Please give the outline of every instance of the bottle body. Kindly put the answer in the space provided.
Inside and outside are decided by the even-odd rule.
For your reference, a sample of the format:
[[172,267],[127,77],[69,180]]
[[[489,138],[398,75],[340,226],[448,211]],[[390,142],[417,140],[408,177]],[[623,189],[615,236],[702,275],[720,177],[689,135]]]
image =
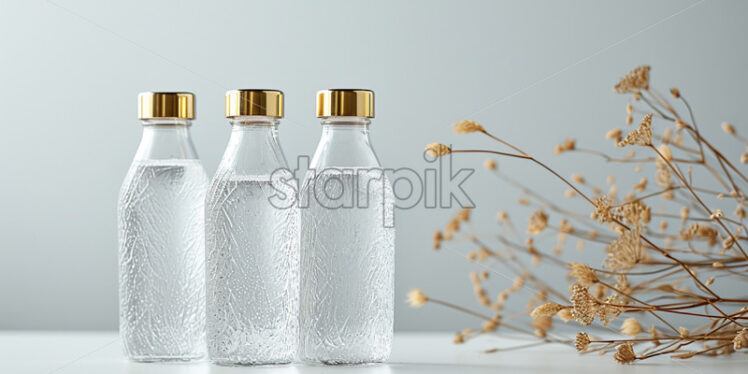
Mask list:
[[266,117],[247,117],[232,120],[232,135],[218,171],[211,184],[206,204],[207,272],[207,337],[209,357],[215,363],[229,365],[274,364],[290,363],[295,358],[298,340],[299,266],[299,214],[294,195],[289,193],[286,197],[294,200],[274,205],[272,198],[277,192],[270,178],[272,172],[287,165],[276,136],[275,121]]
[[302,280],[300,321],[302,338],[300,355],[302,360],[332,364],[349,364],[383,362],[389,357],[393,335],[394,297],[394,227],[387,227],[385,216],[394,199],[390,182],[386,179],[368,141],[368,119],[329,119],[323,122],[323,136],[311,164],[300,195],[301,203]]
[[194,360],[204,356],[204,200],[207,187],[207,177],[189,139],[188,120],[170,123],[156,122],[145,125],[140,147],[121,189],[118,206],[119,257],[120,331],[127,357],[136,361]]

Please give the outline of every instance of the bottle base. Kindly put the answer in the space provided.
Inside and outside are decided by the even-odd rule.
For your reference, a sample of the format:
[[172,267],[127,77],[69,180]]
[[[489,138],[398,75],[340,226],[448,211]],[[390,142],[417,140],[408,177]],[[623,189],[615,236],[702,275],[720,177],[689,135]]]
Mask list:
[[290,359],[286,360],[256,361],[248,360],[222,359],[215,359],[211,358],[210,361],[213,364],[220,366],[240,366],[238,367],[247,366],[276,366],[289,365],[293,363],[293,360]]
[[350,359],[328,358],[305,358],[300,361],[306,364],[333,366],[375,366],[380,365],[386,363],[387,358],[370,358]]
[[162,356],[128,356],[128,359],[133,362],[142,363],[187,363],[191,362],[200,361],[205,358],[205,354],[200,354],[196,355],[182,355],[172,356],[168,355]]

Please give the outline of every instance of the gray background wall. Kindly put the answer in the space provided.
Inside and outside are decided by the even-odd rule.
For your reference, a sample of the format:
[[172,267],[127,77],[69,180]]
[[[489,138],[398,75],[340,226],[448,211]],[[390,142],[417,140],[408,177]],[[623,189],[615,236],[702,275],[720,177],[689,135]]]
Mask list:
[[[470,117],[538,156],[566,175],[581,171],[601,186],[610,169],[601,161],[577,155],[553,157],[553,146],[565,137],[574,137],[588,148],[611,148],[602,136],[611,127],[624,127],[626,97],[615,96],[610,89],[620,76],[639,64],[652,64],[652,83],[664,90],[677,84],[693,104],[702,127],[736,160],[743,147],[717,130],[721,121],[731,121],[744,133],[748,56],[746,44],[748,4],[737,1],[550,1],[260,2],[94,1],[0,1],[0,311],[0,329],[116,329],[117,321],[115,204],[118,190],[142,133],[135,116],[137,92],[149,90],[187,90],[197,93],[198,118],[193,129],[194,142],[210,174],[216,169],[230,130],[223,118],[223,93],[231,88],[272,87],[286,91],[287,116],[279,132],[288,158],[313,152],[320,130],[313,112],[315,90],[331,87],[369,87],[377,92],[377,117],[372,128],[373,142],[384,166],[423,168],[422,146],[433,141],[451,142],[462,147],[494,146],[480,136],[451,134],[451,122]],[[398,330],[453,330],[476,324],[472,319],[435,306],[415,311],[402,302],[408,289],[418,286],[434,296],[475,307],[467,272],[474,268],[462,261],[469,246],[456,244],[436,253],[430,249],[432,231],[447,221],[454,209],[427,210],[422,207],[398,212],[396,287]],[[478,206],[474,216],[480,230],[496,230],[495,212],[507,209],[522,229],[529,211],[516,209],[517,192],[481,170],[466,185]],[[588,209],[574,200],[563,200],[564,187],[546,174],[519,161],[499,160],[501,169],[570,207]],[[457,166],[479,166],[484,157],[473,156],[456,159]],[[511,282],[499,276],[492,281],[496,293]],[[575,255],[591,259],[601,253],[590,249]]]

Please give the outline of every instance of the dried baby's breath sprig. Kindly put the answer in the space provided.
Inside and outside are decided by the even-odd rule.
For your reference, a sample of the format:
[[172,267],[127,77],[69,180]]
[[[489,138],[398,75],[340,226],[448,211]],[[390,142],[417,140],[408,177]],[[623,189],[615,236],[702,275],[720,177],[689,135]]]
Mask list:
[[474,121],[467,120],[463,120],[453,124],[454,128],[454,132],[460,134],[478,132],[484,132],[485,130],[483,126],[478,123]]
[[425,147],[426,153],[433,157],[440,157],[451,153],[451,148],[443,144],[439,143],[431,143]]
[[583,352],[587,350],[589,346],[591,341],[589,336],[587,333],[583,332],[579,332],[576,336],[575,341],[575,347],[578,352]]
[[637,359],[636,355],[634,351],[632,343],[624,343],[616,347],[616,353],[614,354],[614,358],[618,363],[624,364],[631,363]]
[[614,92],[619,93],[633,93],[649,88],[649,76],[650,66],[639,66],[624,77],[615,85]]
[[583,325],[588,325],[592,323],[599,307],[598,303],[594,299],[589,293],[588,288],[578,283],[574,283],[570,289],[570,299],[573,305],[571,313],[573,319]]
[[414,289],[407,293],[407,301],[411,306],[416,308],[421,307],[427,303],[430,299],[419,289]]
[[597,219],[599,222],[604,223],[612,222],[613,220],[617,218],[612,210],[613,199],[609,197],[604,195],[593,200],[594,210],[590,216],[593,219]]
[[[438,156],[453,153],[479,153],[525,159],[543,168],[565,184],[565,195],[576,199],[557,201],[496,170],[495,163],[485,161],[485,166],[495,176],[521,189],[521,207],[541,207],[531,216],[527,231],[533,235],[525,241],[503,209],[497,216],[500,223],[490,235],[474,232],[474,225],[461,225],[470,218],[469,212],[460,212],[451,218],[446,228],[433,238],[435,246],[470,243],[476,247],[468,250],[467,259],[482,267],[470,275],[478,301],[488,314],[432,298],[410,304],[420,306],[427,302],[448,307],[481,319],[478,334],[512,330],[542,342],[563,342],[584,351],[592,343],[604,343],[597,351],[604,353],[617,346],[614,357],[618,362],[628,363],[661,355],[684,359],[699,355],[718,356],[729,354],[748,345],[744,328],[748,318],[748,295],[720,295],[743,290],[717,292],[711,288],[717,279],[724,283],[748,279],[745,270],[748,266],[746,212],[748,175],[736,166],[737,160],[725,156],[717,145],[710,143],[703,135],[713,133],[716,126],[697,126],[691,107],[677,88],[669,92],[679,105],[670,104],[667,98],[649,87],[649,67],[643,66],[631,72],[616,85],[615,92],[632,93],[634,103],[626,104],[627,122],[632,123],[635,113],[646,112],[638,128],[625,135],[619,128],[604,134],[619,146],[643,146],[635,152],[629,147],[623,156],[610,156],[602,152],[581,148],[570,138],[558,144],[553,153],[577,152],[602,156],[609,163],[631,163],[636,173],[651,173],[637,176],[631,190],[615,184],[616,176],[611,174],[606,180],[609,190],[605,196],[599,187],[599,177],[585,169],[584,177],[570,165],[568,180],[550,166],[487,131],[483,126],[472,121],[463,121],[454,125],[457,133],[481,133],[517,153],[507,153],[491,150],[453,150],[440,143],[430,144],[429,153]],[[605,326],[621,318],[621,333],[637,338],[592,340],[584,332],[571,340],[559,340],[558,334],[551,334],[553,315],[565,323],[573,319],[583,325],[596,324]],[[504,281],[499,277],[488,278],[488,270],[496,266],[515,274],[514,281],[491,299],[489,287]],[[559,291],[560,282],[548,280],[554,273],[544,271],[548,267],[568,268],[573,282],[567,295]],[[588,248],[585,261],[568,260],[563,246],[570,239]],[[502,312],[528,292],[532,295],[523,302],[524,310],[502,320]],[[721,127],[732,139],[748,145],[735,126],[726,124]],[[644,314],[656,319],[644,338],[641,323]],[[462,331],[454,338],[457,343],[467,342],[472,335]],[[588,205],[589,216],[576,210],[579,203]],[[602,264],[596,259],[597,249],[605,249]],[[748,164],[748,152],[744,152],[739,161]],[[645,346],[638,357],[634,350],[635,346]],[[656,133],[652,122],[655,116],[659,119]],[[685,327],[675,328],[673,316]],[[558,224],[549,221],[548,215],[558,217]],[[543,268],[528,267],[543,260]]]
[[623,140],[616,143],[616,147],[623,147],[629,145],[650,146],[652,143],[652,130],[651,126],[652,120],[652,114],[648,113],[641,122],[639,128],[630,132]]
[[606,248],[607,256],[603,263],[604,267],[612,271],[625,270],[629,269],[646,258],[638,229],[632,231],[627,231],[622,234]]

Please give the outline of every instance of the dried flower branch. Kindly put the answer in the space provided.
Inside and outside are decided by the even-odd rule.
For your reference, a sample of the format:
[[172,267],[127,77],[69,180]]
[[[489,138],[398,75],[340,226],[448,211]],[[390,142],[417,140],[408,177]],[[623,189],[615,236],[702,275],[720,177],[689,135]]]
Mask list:
[[[524,240],[509,215],[503,210],[497,214],[501,230],[493,243],[461,226],[470,219],[470,210],[461,210],[433,238],[435,250],[456,241],[466,242],[478,248],[468,254],[468,259],[481,265],[484,270],[470,274],[478,304],[490,312],[483,313],[444,301],[427,297],[419,289],[408,293],[408,303],[415,307],[435,303],[473,316],[481,320],[480,329],[459,332],[453,340],[460,345],[476,335],[497,333],[505,328],[538,339],[538,343],[558,342],[571,345],[581,352],[615,350],[613,357],[620,364],[665,355],[685,360],[696,356],[725,355],[748,347],[748,295],[719,295],[711,286],[734,279],[748,280],[748,228],[745,223],[748,177],[699,130],[690,105],[679,88],[670,89],[670,95],[687,111],[683,116],[667,98],[650,88],[650,67],[639,66],[615,84],[614,93],[632,94],[634,102],[626,103],[627,123],[631,124],[636,113],[645,113],[638,127],[624,135],[621,129],[608,130],[604,138],[614,140],[617,147],[628,147],[625,156],[612,156],[600,151],[580,148],[572,138],[556,144],[554,154],[583,153],[601,157],[608,163],[636,163],[635,172],[652,172],[652,176],[642,177],[621,197],[625,187],[617,185],[615,174],[602,179],[610,190],[606,193],[596,186],[595,176],[574,174],[568,179],[530,154],[491,133],[482,125],[473,121],[460,121],[453,125],[457,134],[480,133],[510,149],[512,153],[488,149],[454,149],[440,143],[429,144],[425,151],[435,157],[466,153],[480,153],[532,162],[556,177],[565,185],[565,196],[584,199],[589,206],[589,214],[565,208],[563,204],[547,198],[500,171],[493,159],[484,161],[485,170],[521,190],[520,206],[532,208]],[[611,324],[620,324],[618,330],[629,339],[594,339],[586,332],[579,332],[574,339],[561,340],[553,338],[553,317],[565,323],[572,320],[589,328],[612,328]],[[530,267],[541,263],[565,269],[573,280],[568,295],[555,288],[560,282],[545,280],[548,274],[535,271]],[[517,276],[513,282],[492,299],[487,267],[500,266]],[[569,238],[577,240],[577,248],[602,258],[598,265],[564,260],[564,246]],[[529,292],[525,311],[505,318],[503,312],[508,301]],[[747,147],[748,142],[733,124],[722,123],[721,130]],[[654,323],[645,331],[642,318],[652,318]],[[748,163],[747,151],[739,157],[741,163]],[[554,238],[550,244],[542,240],[549,236]],[[717,189],[704,182],[714,180]]]

